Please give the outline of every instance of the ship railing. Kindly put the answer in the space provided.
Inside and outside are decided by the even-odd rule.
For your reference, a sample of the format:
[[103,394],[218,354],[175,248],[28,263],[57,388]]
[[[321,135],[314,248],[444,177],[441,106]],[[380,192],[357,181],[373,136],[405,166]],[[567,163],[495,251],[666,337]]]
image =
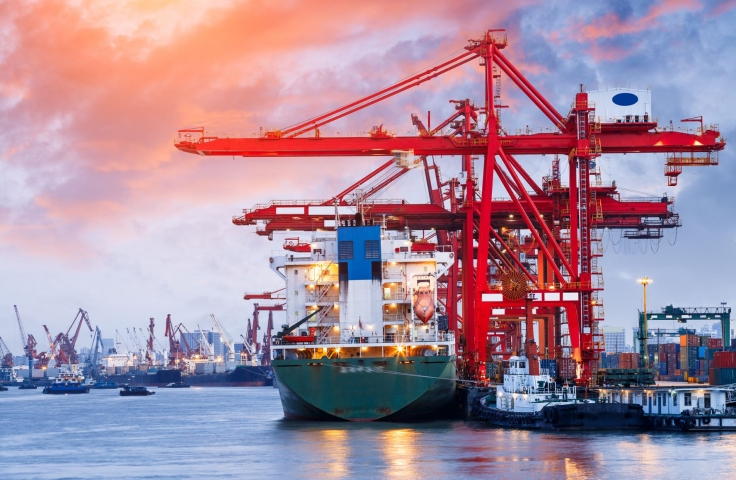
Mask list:
[[392,291],[388,294],[384,293],[383,298],[385,300],[406,300],[410,297],[408,297],[408,293],[402,289],[403,290],[396,291]]
[[308,303],[334,303],[339,301],[339,294],[335,293],[325,294],[320,296],[318,291],[311,291],[307,290],[306,301]]
[[404,273],[400,271],[398,271],[384,270],[383,276],[384,280],[387,279],[404,279]]
[[453,341],[454,337],[452,333],[444,333],[421,335],[389,334],[383,335],[374,335],[366,331],[365,335],[331,336],[319,337],[315,339],[314,344],[323,345],[346,344],[383,344],[387,343],[394,344],[404,344],[425,343],[427,344]]

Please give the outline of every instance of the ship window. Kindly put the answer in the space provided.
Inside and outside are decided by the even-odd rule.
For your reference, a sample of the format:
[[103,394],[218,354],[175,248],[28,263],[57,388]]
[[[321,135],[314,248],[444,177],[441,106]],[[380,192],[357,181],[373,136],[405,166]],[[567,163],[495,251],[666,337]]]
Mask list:
[[339,255],[339,260],[352,260],[354,257],[353,241],[340,241],[338,245]]
[[671,397],[673,397],[672,401],[672,405],[674,406],[678,406],[678,395],[676,393]]
[[518,365],[519,368],[525,368],[525,362],[519,362]]
[[684,406],[691,406],[691,393],[685,393],[684,396]]
[[704,394],[704,408],[707,408],[705,409],[711,408],[711,397],[709,393],[705,393],[707,394]]
[[642,398],[641,402],[642,406],[646,406],[647,397],[646,393],[642,393]]
[[380,259],[380,251],[379,244],[378,240],[365,240],[365,259]]

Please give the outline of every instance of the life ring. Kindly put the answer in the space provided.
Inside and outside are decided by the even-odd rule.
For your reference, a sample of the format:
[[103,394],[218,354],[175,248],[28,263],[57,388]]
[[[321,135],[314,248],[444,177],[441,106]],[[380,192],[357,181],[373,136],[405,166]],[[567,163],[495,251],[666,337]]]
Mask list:
[[710,424],[711,421],[710,417],[706,417],[702,419],[702,424],[706,425]]

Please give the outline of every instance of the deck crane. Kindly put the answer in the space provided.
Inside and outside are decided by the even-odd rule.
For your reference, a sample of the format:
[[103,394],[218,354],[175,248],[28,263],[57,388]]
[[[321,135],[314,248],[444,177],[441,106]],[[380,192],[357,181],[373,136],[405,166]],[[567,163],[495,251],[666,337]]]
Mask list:
[[224,329],[214,314],[210,314],[213,323],[221,335],[222,341],[225,345],[227,351],[227,355],[226,362],[231,364],[235,362],[235,351],[234,346],[229,336]]
[[13,356],[9,349],[5,343],[0,336],[0,366],[3,368],[12,368],[14,365],[14,361]]
[[23,345],[24,351],[28,360],[29,372],[29,379],[32,374],[34,359],[36,356],[35,346],[36,348],[37,343],[33,335],[26,335],[19,313],[18,309],[16,305],[14,305],[14,308],[19,328],[21,339],[21,344]]
[[[484,383],[490,329],[504,336],[519,318],[542,319],[540,337],[549,337],[552,355],[559,356],[560,331],[566,323],[573,356],[580,367],[580,384],[595,384],[598,359],[602,349],[600,285],[596,281],[600,271],[596,264],[603,251],[599,251],[598,224],[608,218],[591,183],[596,158],[605,154],[659,153],[665,156],[665,175],[668,185],[675,185],[683,167],[718,165],[717,154],[726,144],[717,128],[703,125],[697,133],[659,127],[650,112],[636,118],[631,115],[618,121],[603,120],[584,89],[575,94],[569,114],[562,116],[501,52],[508,46],[505,30],[491,29],[469,42],[464,51],[432,67],[352,103],[281,130],[267,130],[258,138],[220,138],[206,133],[203,127],[180,130],[176,149],[201,156],[286,157],[365,156],[393,156],[397,159],[438,155],[456,155],[462,159],[462,174],[452,195],[458,199],[447,212],[457,215],[455,223],[443,224],[459,261],[449,274],[448,286],[459,286],[457,293],[448,294],[447,308],[461,335],[457,350],[461,377]],[[485,96],[479,107],[467,100],[452,101],[455,111],[444,123],[445,131],[425,127],[415,136],[396,136],[377,126],[364,136],[327,136],[318,132],[325,125],[414,87],[474,60],[481,63]],[[511,133],[501,125],[500,74],[512,81],[551,122],[551,131],[535,133],[527,130]],[[553,164],[553,173],[540,187],[516,159],[517,155],[566,155],[568,182],[563,185],[560,166]],[[493,184],[499,184],[508,193],[512,213],[503,224],[494,223],[495,210]],[[635,221],[639,226],[628,233],[627,238],[652,238],[662,232],[659,224],[652,232],[646,222]],[[540,211],[535,196],[552,206],[548,213]],[[303,205],[303,213],[308,216],[312,207]],[[322,227],[315,221],[306,230]],[[439,206],[430,203],[427,212]],[[524,242],[521,233],[530,238]]]

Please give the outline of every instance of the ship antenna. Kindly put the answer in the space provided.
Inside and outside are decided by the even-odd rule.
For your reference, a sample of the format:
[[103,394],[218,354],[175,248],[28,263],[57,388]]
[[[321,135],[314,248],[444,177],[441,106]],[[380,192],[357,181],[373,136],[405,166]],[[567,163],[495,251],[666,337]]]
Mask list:
[[335,214],[335,228],[336,230],[340,223],[339,210],[339,200],[337,196],[335,198],[334,196]]

